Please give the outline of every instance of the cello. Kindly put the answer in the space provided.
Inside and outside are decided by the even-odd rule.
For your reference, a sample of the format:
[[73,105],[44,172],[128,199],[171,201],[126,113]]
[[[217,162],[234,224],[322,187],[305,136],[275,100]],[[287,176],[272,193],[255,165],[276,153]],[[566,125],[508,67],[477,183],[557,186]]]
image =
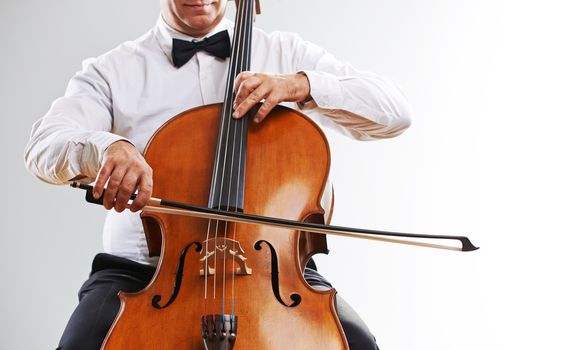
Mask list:
[[[156,274],[149,286],[135,295],[121,294],[122,305],[119,314],[104,343],[103,349],[236,349],[337,349],[348,348],[334,305],[334,291],[318,291],[311,289],[302,276],[304,266],[311,255],[326,249],[323,237],[291,231],[276,235],[269,231],[281,230],[258,225],[238,224],[146,212],[142,215],[151,253],[156,254],[160,245],[160,261]],[[330,210],[320,205],[329,171],[330,157],[325,137],[311,120],[297,112],[282,107],[272,111],[269,122],[260,124],[248,123],[248,117],[235,121],[232,116],[234,77],[250,68],[252,26],[254,11],[254,0],[240,0],[238,8],[225,99],[225,103],[194,108],[171,119],[157,131],[146,147],[145,158],[154,171],[155,195],[230,211],[238,211],[302,221],[320,216],[322,221]]]
[[[331,349],[348,348],[335,312],[334,291],[315,291],[303,280],[302,271],[311,255],[327,251],[324,237],[298,230],[229,222],[225,220],[205,220],[146,210],[142,216],[151,254],[161,256],[156,274],[149,286],[135,295],[123,294],[120,312],[104,344],[103,349],[153,348],[158,349],[232,349],[304,349],[308,348]],[[279,106],[271,113],[269,121],[260,125],[248,124],[247,119],[232,120],[233,78],[249,67],[254,1],[241,1],[237,16],[232,55],[224,104],[199,107],[182,113],[169,121],[151,138],[144,156],[154,170],[155,195],[226,211],[242,212],[287,219],[292,221],[329,222],[332,205],[326,185],[329,171],[330,157],[326,140],[314,123],[297,112]]]

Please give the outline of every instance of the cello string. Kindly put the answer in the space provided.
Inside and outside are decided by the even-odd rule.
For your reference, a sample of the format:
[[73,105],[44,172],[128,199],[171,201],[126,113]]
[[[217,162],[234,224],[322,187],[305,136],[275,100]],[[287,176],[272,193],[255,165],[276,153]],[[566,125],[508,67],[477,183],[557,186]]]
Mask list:
[[[245,51],[242,55],[242,71],[251,69],[250,62],[251,50],[253,17],[254,7],[254,0],[250,0],[246,2],[246,8],[244,12],[246,16],[244,22],[244,39],[242,44]],[[240,140],[237,174],[237,188],[236,199],[239,204],[240,187],[239,189],[240,184],[245,184],[241,182],[242,170],[242,166],[245,166],[246,159],[242,156],[244,148],[248,146],[243,142],[248,136],[244,134],[248,130],[243,127],[249,123],[249,115],[245,115],[245,120],[240,123]],[[235,317],[235,291],[236,287],[235,282],[235,255],[232,255],[232,294],[231,307],[233,320]],[[237,222],[233,226],[233,251],[236,252],[236,246]],[[242,210],[244,210],[242,203]]]
[[[225,141],[223,139],[225,127],[225,121],[230,122],[230,115],[228,113],[228,107],[231,111],[229,100],[232,99],[232,87],[230,90],[230,84],[233,80],[235,65],[230,60],[230,68],[228,72],[228,76],[225,94],[226,100],[223,106],[222,113],[218,144],[218,155],[221,156],[221,151],[225,149],[223,146]],[[211,221],[210,219],[208,226],[206,238],[206,243],[205,276],[205,310],[206,310],[208,295],[208,281],[209,261],[208,257],[209,251],[208,250],[211,226]],[[214,168],[213,179],[211,187],[211,204],[215,202],[216,190],[220,169],[220,159],[216,159],[217,164]],[[214,270],[213,297],[215,300],[216,292],[216,277],[217,233],[219,224],[219,220],[215,220],[215,245],[213,250],[214,254]],[[234,37],[239,37],[239,33],[240,29],[237,24],[240,20],[241,15],[239,10],[236,14],[236,24],[234,32]],[[234,44],[232,51],[231,60],[237,57],[237,49]],[[223,181],[223,175],[220,180],[222,184]],[[221,201],[221,195],[220,193],[219,204]],[[236,38],[233,42],[237,43]]]
[[[247,9],[245,10],[246,16],[244,24],[244,34],[245,32],[243,48],[247,48],[246,52],[243,55],[242,63],[246,68],[250,69],[250,63],[252,32],[252,26],[251,19],[253,15],[253,2],[246,2]],[[231,257],[232,261],[231,279],[231,314],[233,320],[235,317],[235,262],[236,243],[237,223],[233,223],[233,253]],[[236,198],[237,204],[239,201],[240,187],[239,189],[241,174],[243,156],[242,158],[244,134],[244,124],[243,121],[240,125],[240,137],[239,139],[240,143],[238,159]],[[248,116],[243,117],[248,119]]]
[[[223,255],[223,283],[222,306],[222,315],[225,315],[225,307],[226,285],[226,255],[228,248],[227,241],[229,224],[226,222],[224,229],[224,233],[225,251]],[[227,210],[230,211],[231,197],[231,192],[233,177],[233,169],[235,153],[235,149],[237,140],[237,123],[235,122],[234,131],[234,141],[231,148],[231,161],[229,179],[228,197],[227,202],[228,207]],[[237,54],[236,71],[240,72],[241,70],[239,66],[240,62],[241,50],[240,44],[241,44],[243,30],[240,27],[240,31],[238,32],[239,38],[237,42],[238,47],[236,48]],[[241,12],[243,17],[244,17],[243,21],[245,20],[243,8],[238,8],[238,12]],[[233,104],[231,100],[229,101],[232,111],[233,109]],[[242,21],[238,24],[243,25]],[[243,3],[242,6],[246,6]],[[237,196],[236,198],[236,204],[237,202]],[[234,97],[236,94],[234,92]]]
[[[237,123],[230,118],[229,123],[234,123],[234,133],[233,137],[234,139],[229,148],[229,153],[231,157],[228,181],[227,198],[227,211],[231,211],[233,209],[231,206],[231,193],[233,177],[233,168],[237,138]],[[222,315],[225,315],[225,305],[226,283],[226,269],[227,235],[229,224],[224,225],[223,235],[224,245],[222,279]],[[238,34],[237,48],[235,49],[237,53],[235,67],[236,73],[240,70],[238,66],[240,58],[240,49],[239,45],[241,38],[241,32],[239,29]],[[229,106],[232,99],[230,99],[224,103]],[[225,157],[229,156],[227,150],[225,153]],[[230,133],[227,137],[231,137]]]
[[[237,121],[232,118],[230,113],[226,118],[228,124],[227,133],[223,163],[223,171],[222,182],[225,181],[225,175],[228,153],[232,154],[228,180],[227,199],[227,211],[237,208],[231,208],[231,192],[233,177],[233,168],[237,136],[237,123],[242,124],[242,120]],[[242,49],[243,38],[246,20],[245,14],[246,12],[247,4],[244,0],[241,11],[243,18],[239,17],[238,20],[237,40],[235,40],[234,50],[235,54],[235,64],[232,66],[235,70],[234,74],[242,70]],[[225,243],[223,249],[222,287],[221,304],[222,311],[220,315],[225,315],[226,274],[227,233],[229,224],[225,223],[223,236]],[[224,104],[225,109],[233,110],[233,98],[234,96],[233,89],[230,89],[230,94],[227,100]],[[223,197],[223,186],[221,186],[219,201],[220,205]],[[231,140],[231,133],[230,133],[232,126],[234,131],[233,140]],[[217,241],[218,233],[216,229],[216,243]],[[230,78],[228,84],[233,83]],[[217,259],[217,250],[214,258]],[[217,277],[215,272],[215,282]]]

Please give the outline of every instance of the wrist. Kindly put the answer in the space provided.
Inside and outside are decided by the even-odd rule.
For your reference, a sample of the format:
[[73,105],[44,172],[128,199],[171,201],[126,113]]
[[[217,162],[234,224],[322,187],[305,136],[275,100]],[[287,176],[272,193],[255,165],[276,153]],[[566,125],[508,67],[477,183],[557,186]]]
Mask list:
[[302,71],[298,71],[295,75],[297,82],[297,86],[298,95],[295,101],[301,104],[304,104],[312,100],[310,82],[308,76]]
[[121,139],[116,141],[115,141],[109,145],[104,149],[104,152],[107,151],[111,149],[124,148],[130,147],[135,148],[135,146],[129,141],[125,139]]

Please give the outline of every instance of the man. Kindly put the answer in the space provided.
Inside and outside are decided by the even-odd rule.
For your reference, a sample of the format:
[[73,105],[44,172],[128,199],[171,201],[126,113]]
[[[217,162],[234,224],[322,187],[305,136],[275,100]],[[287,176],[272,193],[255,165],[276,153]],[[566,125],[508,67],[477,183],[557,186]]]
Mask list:
[[[146,286],[153,274],[157,259],[149,256],[138,212],[145,204],[153,190],[152,171],[142,155],[146,144],[154,132],[172,116],[195,106],[222,102],[229,60],[218,58],[205,51],[197,51],[190,60],[179,63],[173,52],[173,39],[196,41],[216,35],[226,30],[232,35],[233,23],[223,18],[227,0],[161,0],[162,14],[156,26],[141,38],[124,44],[96,59],[86,61],[82,70],[73,77],[64,96],[56,100],[47,114],[34,125],[25,156],[28,169],[43,181],[60,184],[75,180],[89,183],[95,180],[94,197],[104,196],[104,207],[109,210],[104,227],[104,254],[98,255],[94,261],[91,275],[79,292],[80,303],[69,321],[59,345],[59,349],[98,349],[118,311],[117,291],[138,291]],[[253,35],[252,72],[241,73],[235,80],[236,96],[233,117],[240,118],[258,102],[264,102],[254,118],[254,122],[262,122],[275,105],[282,104],[302,110],[321,125],[358,139],[373,139],[397,136],[409,126],[409,106],[395,85],[373,74],[358,71],[338,61],[325,51],[291,33],[266,33],[256,28]],[[337,298],[339,317],[352,349],[376,349],[375,340],[355,313],[342,299]],[[314,288],[331,288],[330,284],[311,266],[306,269],[305,278]],[[130,206],[130,212],[125,209],[132,194],[137,191],[137,196]],[[271,74],[254,72],[276,72]]]

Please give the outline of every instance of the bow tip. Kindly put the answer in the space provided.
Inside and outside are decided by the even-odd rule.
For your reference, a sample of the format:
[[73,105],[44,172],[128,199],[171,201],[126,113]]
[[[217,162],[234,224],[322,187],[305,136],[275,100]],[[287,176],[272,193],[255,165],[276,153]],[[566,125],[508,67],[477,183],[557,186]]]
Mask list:
[[463,237],[461,241],[462,243],[462,251],[465,252],[478,250],[480,247],[475,246],[467,237]]

